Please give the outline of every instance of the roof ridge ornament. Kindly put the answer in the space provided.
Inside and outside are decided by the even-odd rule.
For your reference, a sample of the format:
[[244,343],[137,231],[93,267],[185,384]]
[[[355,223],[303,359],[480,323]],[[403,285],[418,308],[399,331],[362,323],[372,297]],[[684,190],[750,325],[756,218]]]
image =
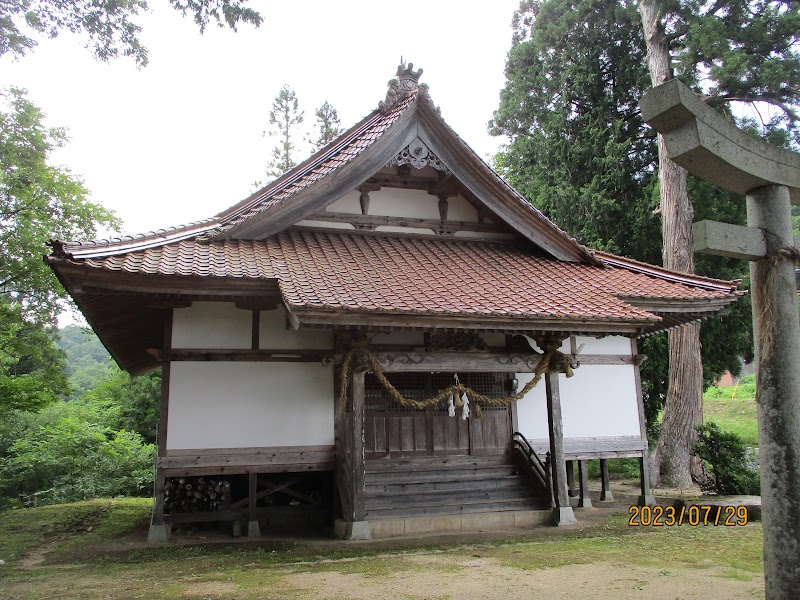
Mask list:
[[383,114],[387,114],[400,102],[418,91],[423,94],[427,95],[428,86],[424,84],[420,84],[419,80],[423,72],[422,67],[415,71],[411,62],[406,64],[401,56],[401,61],[397,68],[396,77],[392,79],[388,82],[389,89],[387,91],[385,100],[379,102],[378,110]]

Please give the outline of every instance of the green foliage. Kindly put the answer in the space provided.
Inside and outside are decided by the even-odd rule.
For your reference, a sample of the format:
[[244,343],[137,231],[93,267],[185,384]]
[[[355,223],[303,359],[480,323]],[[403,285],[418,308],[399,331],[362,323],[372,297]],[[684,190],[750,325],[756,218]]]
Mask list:
[[128,373],[118,369],[115,365],[110,365],[107,377],[97,382],[95,386],[83,395],[84,400],[108,407],[115,412],[114,427],[134,432],[146,443],[155,444],[159,415],[161,388],[161,370],[132,378]]
[[615,0],[526,0],[514,16],[514,39],[506,67],[507,82],[490,127],[492,134],[509,136],[509,145],[496,156],[496,166],[507,179],[550,218],[583,243],[593,247],[653,261],[658,259],[658,250],[651,241],[659,236],[659,220],[650,204],[644,201],[656,158],[653,132],[643,126],[637,103],[649,83],[644,65],[644,49],[635,7]]
[[108,353],[92,330],[74,325],[69,325],[59,330],[59,346],[66,354],[66,372],[72,392],[70,399],[80,398],[104,406],[112,407],[115,412],[114,428],[137,432],[146,443],[155,443],[159,413],[161,389],[161,372],[157,370],[144,375],[133,377],[118,368],[112,361]]
[[[637,101],[651,85],[645,65],[645,48],[636,4],[621,0],[525,0],[513,17],[513,40],[506,67],[507,82],[489,129],[510,139],[508,145],[497,155],[496,164],[505,177],[551,219],[584,244],[655,264],[661,263],[660,197],[656,175],[657,155],[654,132],[642,122]],[[728,370],[737,375],[740,366],[739,357],[752,355],[749,298],[732,306],[729,316],[706,320],[701,338],[706,386]],[[641,367],[648,428],[652,437],[657,437],[657,420],[667,395],[668,357],[666,334],[643,339],[640,350],[650,358]],[[695,207],[695,218],[745,224],[745,204],[743,198],[720,192],[706,183],[690,178],[690,191]],[[747,266],[744,262],[714,257],[697,257],[697,272],[719,279],[746,278]]]
[[671,0],[663,4],[662,30],[669,37],[675,75],[702,92],[711,106],[723,107],[733,103],[768,105],[777,110],[778,114],[760,116],[766,133],[782,128],[793,135],[796,144],[799,140],[800,130],[796,129],[800,99],[800,50],[797,33],[800,29],[800,4],[794,0],[735,0],[724,2],[708,0]]
[[36,410],[54,401],[69,390],[67,380],[62,370],[63,362],[63,353],[55,346],[53,329],[24,318],[22,309],[19,304],[12,304],[0,298],[0,420],[4,417],[9,410]]
[[[54,38],[64,31],[83,34],[89,38],[87,45],[98,60],[106,61],[121,56],[132,57],[140,67],[148,63],[148,51],[139,38],[141,27],[134,20],[141,12],[147,12],[149,7],[147,0],[60,0],[56,2],[49,0],[22,0],[14,2],[4,2],[0,4],[0,56],[7,54],[22,56],[37,46],[38,42],[28,34],[33,33],[46,37]],[[209,24],[214,23],[221,27],[227,26],[235,30],[239,23],[249,23],[258,27],[263,20],[259,13],[246,6],[247,0],[169,0],[169,4],[184,15],[190,14],[202,33]]]
[[699,436],[694,448],[694,453],[704,461],[710,474],[708,480],[702,484],[702,489],[707,492],[723,495],[749,494],[760,495],[760,487],[759,474],[748,465],[748,448],[741,439],[735,434],[723,431],[714,423],[707,423],[696,428]]
[[64,291],[51,270],[41,259],[49,239],[54,238],[65,240],[95,238],[99,226],[115,227],[119,224],[110,211],[88,201],[86,189],[81,181],[65,169],[52,166],[48,162],[51,151],[66,140],[65,130],[45,128],[44,115],[27,97],[26,92],[13,88],[0,92],[3,106],[0,110],[0,248],[0,294],[16,298],[22,305],[26,314],[47,321],[57,313],[56,299],[64,296]]
[[338,137],[342,131],[341,124],[336,109],[326,100],[315,112],[317,139],[312,142],[313,151],[317,151]]
[[113,428],[120,417],[119,408],[103,399],[90,399],[51,404],[37,413],[18,412],[9,414],[0,431],[0,501],[9,504],[51,503],[66,502],[103,496],[148,494],[152,483],[154,446],[145,443],[137,433]]
[[284,85],[273,101],[269,116],[270,129],[268,135],[278,138],[278,143],[272,150],[267,172],[268,176],[275,178],[294,167],[298,163],[294,160],[296,127],[303,123],[304,111],[299,110],[298,100],[295,93],[288,85]]

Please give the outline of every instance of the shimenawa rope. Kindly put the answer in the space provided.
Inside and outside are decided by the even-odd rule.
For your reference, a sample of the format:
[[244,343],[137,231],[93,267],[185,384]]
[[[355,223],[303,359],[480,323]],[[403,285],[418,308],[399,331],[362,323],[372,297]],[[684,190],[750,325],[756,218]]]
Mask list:
[[[343,411],[346,403],[350,377],[352,373],[354,356],[363,353],[370,370],[379,382],[394,400],[402,406],[419,410],[429,410],[446,401],[453,394],[456,408],[462,406],[461,396],[465,393],[474,409],[476,418],[480,418],[482,414],[481,405],[490,406],[506,406],[521,399],[539,383],[544,373],[548,371],[553,358],[560,353],[555,349],[548,350],[543,356],[532,378],[520,391],[503,398],[490,397],[480,393],[460,383],[449,386],[430,398],[423,400],[416,400],[405,397],[398,391],[388,379],[375,356],[366,349],[350,350],[343,360],[340,375],[339,411]],[[573,374],[569,361],[565,359],[564,363],[566,376],[570,378]]]

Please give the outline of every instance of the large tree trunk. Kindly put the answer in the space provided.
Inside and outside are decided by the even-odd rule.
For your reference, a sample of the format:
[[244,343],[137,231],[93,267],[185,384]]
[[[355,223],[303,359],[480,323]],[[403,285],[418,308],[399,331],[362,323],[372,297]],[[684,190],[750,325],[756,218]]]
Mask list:
[[[689,487],[692,482],[692,445],[696,436],[694,426],[702,422],[702,367],[698,324],[694,323],[669,332],[669,375],[667,396],[660,438],[655,454],[653,478],[670,487]],[[687,189],[687,171],[669,160],[663,138],[658,135],[660,189],[663,244],[663,262],[665,267],[686,273],[692,273],[694,269],[691,229],[693,210]],[[641,0],[639,5],[647,48],[648,66],[654,87],[671,79],[669,44],[663,31],[662,17],[656,0]]]

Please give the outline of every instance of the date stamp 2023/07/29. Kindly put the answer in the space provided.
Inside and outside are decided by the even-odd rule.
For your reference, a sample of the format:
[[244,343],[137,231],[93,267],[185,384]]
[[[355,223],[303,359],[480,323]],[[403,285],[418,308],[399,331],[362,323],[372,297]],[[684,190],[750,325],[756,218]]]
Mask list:
[[628,526],[653,526],[657,527],[683,525],[698,526],[745,526],[748,522],[749,514],[746,506],[720,505],[706,505],[658,506],[630,506]]

